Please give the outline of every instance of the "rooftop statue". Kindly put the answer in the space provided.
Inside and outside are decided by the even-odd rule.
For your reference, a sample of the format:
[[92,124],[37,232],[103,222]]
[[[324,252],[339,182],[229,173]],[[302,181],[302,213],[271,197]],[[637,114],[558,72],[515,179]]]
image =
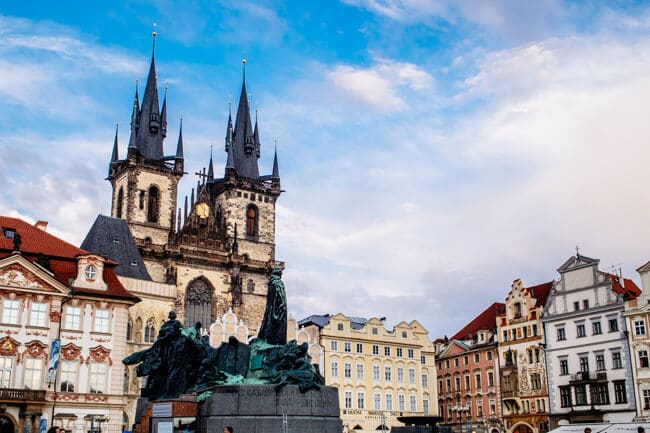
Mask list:
[[282,270],[275,268],[270,278],[264,318],[257,337],[248,345],[232,337],[218,348],[211,347],[206,336],[202,337],[198,334],[201,327],[200,321],[193,328],[183,329],[174,311],[170,312],[168,320],[162,325],[157,338],[151,348],[134,353],[123,360],[124,365],[138,364],[136,371],[138,377],[147,376],[147,381],[141,395],[153,400],[178,398],[182,393],[195,392],[200,393],[199,400],[209,396],[211,387],[228,384],[273,384],[280,386],[287,384],[297,384],[302,392],[324,385],[324,379],[311,363],[306,342],[300,345],[294,340],[287,343],[287,307],[285,287],[281,279]]

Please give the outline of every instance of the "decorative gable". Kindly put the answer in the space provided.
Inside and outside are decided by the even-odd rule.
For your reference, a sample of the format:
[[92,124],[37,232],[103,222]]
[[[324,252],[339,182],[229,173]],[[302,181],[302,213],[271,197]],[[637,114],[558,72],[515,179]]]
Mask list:
[[107,289],[107,285],[104,280],[104,274],[103,276],[105,260],[103,257],[94,255],[77,256],[77,276],[73,283],[74,287],[86,288],[90,289],[106,291]]
[[571,257],[563,264],[556,270],[561,274],[570,271],[593,266],[598,266],[600,260],[591,258],[579,254]]
[[37,264],[32,262],[20,254],[16,254],[0,259],[0,287],[8,289],[23,289],[33,291],[67,294],[69,290],[47,270]]
[[18,288],[40,290],[52,290],[41,279],[18,264],[13,264],[0,269],[0,286],[14,287]]

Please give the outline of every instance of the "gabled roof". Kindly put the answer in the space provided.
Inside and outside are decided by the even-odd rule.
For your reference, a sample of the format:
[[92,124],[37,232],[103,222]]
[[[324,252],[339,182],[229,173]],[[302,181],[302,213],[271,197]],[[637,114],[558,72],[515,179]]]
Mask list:
[[493,331],[496,327],[496,318],[505,311],[505,304],[503,303],[495,302],[477,316],[463,328],[450,338],[453,340],[464,340],[470,338],[470,333],[472,336],[477,335],[478,331],[485,330]]
[[612,283],[612,289],[615,293],[623,295],[627,299],[634,299],[640,295],[641,291],[639,287],[631,280],[626,278],[621,278],[615,275],[607,273]]
[[152,280],[148,272],[133,238],[126,221],[121,219],[99,215],[81,245],[83,249],[108,258],[118,263],[115,272],[121,276],[151,281]]
[[545,283],[539,284],[528,288],[532,296],[538,300],[537,306],[544,307],[551,291],[553,287],[554,281],[550,281]]
[[[77,256],[92,254],[44,231],[22,220],[15,218],[0,216],[0,227],[14,229],[21,237],[20,254],[29,261],[40,264],[51,272],[58,281],[67,287],[71,287],[71,281],[75,280],[78,271]],[[131,294],[120,282],[115,272],[116,263],[108,260],[104,264],[103,278],[107,286],[107,290],[96,290],[79,287],[74,288],[76,294],[107,298],[120,299],[138,303],[139,298]],[[0,259],[14,254],[13,240],[4,236],[4,230],[0,230]]]
[[563,273],[571,270],[578,269],[585,267],[597,265],[599,264],[599,260],[595,259],[579,254],[575,255],[566,260],[557,270],[558,273]]

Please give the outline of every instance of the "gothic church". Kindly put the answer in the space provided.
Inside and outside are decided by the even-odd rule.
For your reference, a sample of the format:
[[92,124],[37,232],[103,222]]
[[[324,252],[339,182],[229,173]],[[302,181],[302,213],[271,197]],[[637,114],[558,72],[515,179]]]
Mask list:
[[[230,309],[256,333],[264,313],[268,279],[274,266],[285,267],[275,259],[275,205],[281,191],[276,151],[271,175],[259,175],[260,142],[256,117],[253,127],[244,76],[235,122],[229,114],[225,137],[226,161],[222,177],[215,173],[211,154],[207,172],[196,173],[200,178],[189,200],[186,195],[182,209],[177,203],[178,183],[184,175],[184,146],[181,125],[174,155],[165,155],[163,146],[167,133],[167,107],[166,94],[160,107],[155,64],[155,33],[154,45],[148,77],[141,103],[136,87],[131,120],[130,137],[126,156],[120,160],[116,135],[107,179],[112,185],[111,219],[126,223],[140,256],[132,263],[143,262],[145,278],[176,286],[175,310],[185,326],[193,326],[197,320],[206,328]],[[121,261],[120,267],[127,269],[129,264]]]

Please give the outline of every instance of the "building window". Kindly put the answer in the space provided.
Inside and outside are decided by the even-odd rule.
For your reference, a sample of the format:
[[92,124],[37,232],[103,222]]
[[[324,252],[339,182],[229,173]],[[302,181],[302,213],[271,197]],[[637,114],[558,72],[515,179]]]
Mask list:
[[492,361],[492,358],[493,356],[491,351],[488,351],[487,354],[487,359],[488,361]]
[[464,378],[465,385],[465,389],[469,391],[470,389],[470,377],[469,375],[465,375]]
[[568,360],[566,359],[561,359],[560,362],[560,375],[568,375],[569,373]]
[[506,342],[508,341],[508,332],[507,330],[503,330],[503,341]]
[[608,320],[609,328],[609,332],[617,332],[618,330],[618,322],[616,318],[613,318]]
[[391,367],[389,366],[385,366],[385,380],[386,382],[390,382],[391,380]]
[[105,387],[107,368],[106,364],[100,363],[91,363],[90,366],[89,389],[89,393],[94,393],[99,394],[105,392]]
[[123,204],[123,187],[120,187],[119,191],[118,192],[116,206],[116,218],[120,219],[122,218]]
[[344,342],[344,352],[349,353],[351,353],[351,343],[349,342]]
[[405,412],[405,396],[402,394],[398,394],[398,410],[403,412],[404,410]]
[[584,301],[583,299],[583,309],[589,309],[589,301],[585,299]]
[[615,401],[616,404],[620,404],[627,403],[627,398],[625,381],[613,381],[614,385]]
[[375,355],[379,355],[379,346],[377,345],[373,345],[372,348],[372,354]]
[[356,365],[357,373],[357,380],[363,380],[364,378],[364,365],[362,364],[358,364]]
[[452,391],[451,384],[451,379],[449,378],[446,379],[447,392],[451,392]]
[[456,392],[461,390],[461,386],[460,377],[456,376],[455,379]]
[[585,337],[586,335],[585,325],[583,324],[578,324],[576,329],[578,338]]
[[575,311],[579,311],[580,307],[580,305],[579,301],[574,301],[574,309]]
[[587,396],[586,389],[585,385],[576,385],[574,389],[575,393],[575,399],[576,405],[587,405]]
[[475,380],[476,388],[477,390],[481,390],[482,386],[481,381],[481,373],[479,372],[478,371],[475,375]]
[[494,375],[492,371],[488,372],[488,385],[489,387],[493,387],[494,385]]
[[580,362],[580,371],[583,372],[588,372],[589,370],[589,364],[588,357],[586,356],[580,356],[579,360]]
[[417,405],[416,396],[414,395],[410,395],[409,399],[410,403],[410,411],[412,412],[416,412],[417,410]]
[[41,389],[43,369],[43,359],[27,357],[25,360],[25,377],[24,384],[26,389],[33,389],[31,390]]
[[640,350],[638,351],[639,361],[639,366],[642,368],[648,368],[649,366],[648,350]]
[[49,304],[44,303],[32,302],[30,308],[30,326],[43,327],[47,326],[47,305]]
[[147,343],[153,343],[155,339],[155,328],[156,324],[154,318],[149,318],[145,326],[144,335],[144,341]]
[[602,334],[602,330],[600,321],[596,321],[592,322],[592,331],[594,335],[597,335]]
[[646,335],[645,334],[645,322],[642,320],[636,320],[638,321],[634,321],[634,331],[636,336]]
[[338,376],[338,362],[331,362],[331,375],[333,378],[337,378]]
[[480,355],[479,353],[475,353],[474,356],[474,361],[475,363],[479,363],[480,361]]
[[454,358],[454,365],[455,367],[459,367],[459,358]]
[[572,405],[571,387],[569,386],[562,386],[564,387],[560,387],[560,395],[561,407],[571,407]]
[[109,333],[109,311],[104,309],[95,309],[94,327],[94,331],[96,332]]
[[614,369],[618,369],[622,368],[622,361],[620,352],[612,352],[612,357],[613,367]]
[[415,354],[414,349],[407,349],[407,356],[409,359],[413,359],[415,358]]
[[429,400],[425,399],[424,399],[422,403],[423,403],[423,413],[424,415],[428,415],[429,413]]
[[77,376],[78,361],[62,360],[60,366],[61,375],[60,380],[60,391],[65,392],[74,392]]
[[344,329],[344,325],[342,323],[338,323],[337,326],[337,330],[339,331],[343,331]]
[[81,307],[75,306],[66,306],[65,313],[65,318],[64,325],[65,329],[74,330],[81,330]]
[[533,324],[532,326],[532,330],[533,336],[537,336],[538,334],[538,328],[537,324]]
[[380,366],[376,365],[373,365],[373,380],[375,381],[379,381],[380,379]]
[[12,375],[13,363],[13,358],[11,357],[0,356],[0,388],[10,388]]
[[365,407],[365,393],[361,391],[358,391],[357,394],[357,409],[364,409]]
[[447,369],[451,368],[450,367],[450,362],[448,358],[445,362],[446,368]]
[[246,215],[246,235],[250,237],[254,237],[258,235],[258,208],[254,205],[250,204],[247,208]]
[[428,386],[428,375],[424,374],[422,374],[421,377],[422,386],[423,388],[427,388]]
[[408,373],[409,380],[409,384],[415,384],[416,382],[416,372],[414,368],[409,368]]
[[148,222],[157,223],[159,216],[159,190],[156,186],[152,186],[149,188],[148,201],[147,214],[147,218]]
[[400,383],[404,383],[404,370],[402,367],[398,367],[397,370],[397,382]]
[[387,394],[386,397],[386,410],[388,411],[392,411],[393,409],[393,401],[392,396],[391,394]]
[[597,383],[591,385],[592,404],[597,405],[604,405],[610,403],[609,398],[608,387],[607,383]]
[[528,338],[528,328],[526,327],[524,327],[522,328],[523,332],[523,338]]
[[537,390],[541,389],[541,375],[538,373],[535,373],[531,374],[531,385],[532,389]]
[[373,396],[373,410],[381,410],[381,394],[377,393],[374,393]]
[[408,331],[402,331],[401,334],[402,338],[406,338],[408,337],[407,332]]
[[514,318],[517,319],[521,318],[521,304],[518,302],[514,304]]
[[391,351],[389,346],[385,346],[384,349],[384,355],[387,356],[391,356]]
[[127,341],[131,341],[132,340],[133,330],[133,325],[131,320],[130,317],[127,321],[126,332],[126,339]]
[[349,363],[345,363],[344,366],[344,378],[351,378],[351,364]]
[[403,349],[401,347],[397,347],[399,348],[396,348],[396,356],[401,358],[402,356],[403,358]]
[[334,352],[338,351],[338,342],[336,341],[331,341],[330,344],[330,349],[333,353]]
[[97,269],[94,265],[89,265],[85,267],[84,274],[87,280],[93,280],[96,278],[97,274]]
[[425,365],[426,363],[426,357],[425,355],[421,355],[420,357],[420,361],[422,365]]
[[558,341],[562,341],[566,340],[565,328],[557,328],[557,339]]
[[19,318],[19,306],[20,302],[17,300],[4,299],[3,302],[2,319],[2,323],[7,324],[19,324],[18,316]]
[[644,390],[643,391],[643,409],[646,410],[650,410],[650,390],[646,389]]
[[598,354],[596,354],[596,370],[598,371],[602,371],[606,369],[605,363],[605,359],[604,354],[600,353]]
[[464,365],[467,365],[465,366],[469,365],[469,357],[470,356],[466,355],[464,357]]
[[352,407],[352,392],[350,391],[345,391],[345,408],[347,409],[351,409]]
[[377,327],[373,327],[372,330],[372,335],[378,335],[378,329]]
[[363,352],[363,344],[361,343],[357,343],[356,346],[356,353],[362,354]]

